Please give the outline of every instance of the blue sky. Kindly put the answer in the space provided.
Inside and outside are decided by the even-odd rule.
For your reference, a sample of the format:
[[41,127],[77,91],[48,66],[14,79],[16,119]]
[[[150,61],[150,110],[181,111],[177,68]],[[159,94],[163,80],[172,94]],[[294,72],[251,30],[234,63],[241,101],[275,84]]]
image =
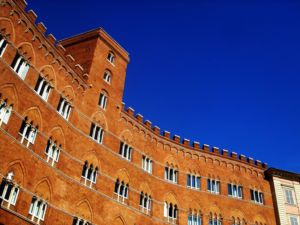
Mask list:
[[53,33],[56,38],[60,39],[98,27],[102,27],[130,53],[131,62],[128,66],[124,97],[124,102],[162,129],[200,143],[227,149],[266,162],[271,166],[300,173],[300,144],[300,63],[300,2],[284,0],[280,1],[230,1],[208,0],[202,1],[184,0],[161,1],[155,0],[146,2],[140,1],[100,1],[92,0],[80,1],[68,0],[36,1],[30,0],[28,9],[34,9],[38,16],[38,21],[42,21],[48,29],[48,33]]

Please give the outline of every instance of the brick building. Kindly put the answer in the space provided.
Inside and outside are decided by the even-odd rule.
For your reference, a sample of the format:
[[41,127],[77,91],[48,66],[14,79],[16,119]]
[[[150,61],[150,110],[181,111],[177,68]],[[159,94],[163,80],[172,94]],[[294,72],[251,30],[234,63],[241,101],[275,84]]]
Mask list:
[[45,36],[46,29],[43,23],[36,24],[36,15],[33,10],[25,11],[26,3],[22,0],[1,0],[0,7],[0,174],[1,183],[0,190],[1,197],[0,224],[86,224],[139,225],[143,224],[236,225],[275,225],[276,221],[270,185],[264,178],[265,164],[235,153],[183,139],[166,131],[162,131],[131,108],[126,108],[122,102],[126,70],[129,59],[128,53],[102,29],[97,29],[57,42],[52,34]]

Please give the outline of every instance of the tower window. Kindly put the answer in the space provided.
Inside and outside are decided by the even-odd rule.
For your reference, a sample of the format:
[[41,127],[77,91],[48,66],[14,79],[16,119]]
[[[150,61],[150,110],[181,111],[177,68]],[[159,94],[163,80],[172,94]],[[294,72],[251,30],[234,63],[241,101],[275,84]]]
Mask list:
[[35,89],[36,92],[46,101],[47,101],[51,88],[50,83],[46,81],[43,77],[39,76],[39,77],[36,84]]
[[0,188],[0,197],[5,203],[7,208],[11,207],[9,206],[11,205],[15,206],[18,197],[19,191],[19,187],[15,184],[13,182],[13,172],[9,172],[6,178],[3,178]]
[[105,71],[104,74],[103,78],[105,82],[109,83],[110,85],[111,81],[111,75],[109,71]]
[[202,225],[202,215],[198,212],[196,212],[190,211],[188,215],[188,225]]
[[145,194],[142,192],[141,191],[140,198],[140,210],[144,213],[149,215],[151,210],[151,196],[149,196],[146,192]]
[[115,55],[111,52],[109,52],[107,56],[107,60],[112,64],[114,64],[115,60]]
[[47,203],[45,201],[34,196],[32,199],[29,211],[29,213],[31,216],[31,220],[37,223],[41,222],[39,221],[44,221],[46,211],[47,207]]
[[105,93],[100,93],[99,102],[100,103],[98,103],[101,108],[105,109],[107,104],[107,97]]
[[251,201],[252,201],[257,204],[264,204],[264,196],[262,192],[256,190],[250,189],[250,191]]
[[242,199],[243,195],[243,190],[242,186],[241,186],[234,184],[230,184],[229,182],[228,187],[228,196],[236,198],[238,198]]
[[178,181],[178,170],[172,166],[168,166],[168,164],[165,168],[165,180],[169,181],[173,183],[177,183]]
[[61,97],[59,102],[57,110],[59,114],[65,118],[67,120],[68,120],[71,110],[71,105],[65,98]]
[[17,53],[13,61],[11,66],[13,69],[18,75],[22,80],[24,80],[28,72],[29,68],[30,67],[28,63],[24,58],[24,57]]
[[199,176],[192,174],[188,174],[187,177],[187,187],[190,188],[200,190],[200,176]]
[[90,133],[90,137],[91,137],[96,141],[101,144],[103,140],[104,130],[100,127],[98,126],[94,123],[91,124]]
[[164,217],[168,220],[166,221],[173,224],[177,223],[177,219],[178,209],[176,204],[172,204],[172,203],[165,202],[164,205]]

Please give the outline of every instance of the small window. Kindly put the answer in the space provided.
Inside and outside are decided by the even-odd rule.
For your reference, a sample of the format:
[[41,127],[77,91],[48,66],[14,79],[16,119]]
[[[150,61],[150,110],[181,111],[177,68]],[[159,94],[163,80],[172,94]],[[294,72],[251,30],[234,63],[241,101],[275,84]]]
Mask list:
[[76,217],[74,217],[72,225],[90,225],[92,224],[83,219]]
[[94,168],[93,164],[90,164],[90,166],[86,160],[85,162],[82,169],[82,174],[81,176],[84,180],[84,184],[87,186],[92,187],[93,184],[97,184],[96,183],[98,172],[98,167],[96,167]]
[[166,221],[173,224],[177,223],[177,220],[178,208],[176,204],[165,202],[164,205],[164,217],[168,220]]
[[98,103],[101,108],[106,109],[107,103],[107,97],[105,93],[100,93],[99,102],[100,103]]
[[91,124],[90,133],[90,137],[91,137],[96,141],[101,144],[102,144],[103,139],[104,131],[101,127],[98,126],[94,123]]
[[243,190],[242,186],[241,186],[234,184],[230,184],[229,182],[228,187],[228,196],[235,198],[240,198],[240,200],[243,196]]
[[13,69],[18,75],[22,80],[24,80],[27,74],[30,67],[28,63],[24,58],[24,57],[17,53],[13,61],[11,66]]
[[289,215],[289,217],[290,225],[299,225],[299,217],[295,215]]
[[50,139],[49,139],[47,143],[47,145],[45,151],[46,157],[47,155],[46,161],[52,165],[53,167],[58,161],[60,153],[61,145],[59,145],[54,141]]
[[252,201],[257,204],[264,204],[264,196],[262,192],[256,190],[250,189],[250,191],[251,201]]
[[188,219],[188,225],[202,225],[202,217],[200,213],[193,212],[189,212]]
[[207,179],[207,190],[211,193],[216,194],[220,194],[220,181],[213,179]]
[[123,142],[120,143],[120,148],[119,153],[122,157],[129,161],[131,161],[132,148],[130,146]]
[[112,64],[114,64],[115,60],[115,55],[111,52],[109,52],[107,58],[108,61]]
[[2,57],[7,46],[7,42],[5,38],[1,35],[0,36],[0,57]]
[[117,196],[117,200],[120,202],[125,203],[125,199],[128,199],[128,191],[129,185],[124,182],[125,181],[119,181],[119,179],[117,179],[115,184],[115,188],[114,192]]
[[46,81],[43,77],[39,76],[39,77],[36,84],[35,89],[36,92],[46,101],[47,101],[51,88],[51,87],[50,83]]
[[7,100],[0,99],[0,125],[1,127],[2,123],[7,124],[11,115],[12,109],[12,105],[8,105],[7,102]]
[[6,178],[7,179],[3,179],[0,188],[0,199],[1,199],[6,203],[6,207],[9,208],[11,204],[12,205],[15,207],[19,192],[19,187],[15,184],[12,182],[13,178],[13,172],[9,172]]
[[142,157],[142,166],[143,170],[149,173],[152,173],[152,160],[148,157],[144,155]]
[[110,85],[111,81],[111,75],[109,71],[105,71],[104,74],[103,78],[105,82],[109,83]]
[[36,222],[37,223],[41,222],[39,221],[44,221],[46,211],[47,207],[47,203],[45,201],[34,196],[32,199],[30,206],[29,213],[31,216],[31,220]]
[[38,130],[38,128],[33,126],[33,123],[28,121],[26,116],[25,118],[22,122],[21,127],[19,131],[19,135],[21,136],[21,143],[26,143],[26,145],[28,148],[30,144],[34,144],[35,140]]
[[199,176],[192,174],[188,174],[187,177],[187,186],[188,188],[200,190],[200,176]]
[[65,118],[67,120],[68,120],[71,110],[71,105],[65,98],[61,97],[59,102],[57,110],[59,114]]
[[151,208],[151,196],[146,193],[145,194],[142,192],[141,191],[140,198],[140,210],[144,213],[148,215],[150,214]]
[[213,215],[211,212],[209,220],[209,225],[222,225],[222,218],[219,218],[221,217],[215,214]]
[[166,180],[173,183],[177,183],[178,181],[178,170],[172,166],[166,166],[165,169],[165,180]]
[[293,205],[297,204],[295,202],[295,193],[293,188],[289,187],[283,187],[285,198],[285,202],[288,204]]

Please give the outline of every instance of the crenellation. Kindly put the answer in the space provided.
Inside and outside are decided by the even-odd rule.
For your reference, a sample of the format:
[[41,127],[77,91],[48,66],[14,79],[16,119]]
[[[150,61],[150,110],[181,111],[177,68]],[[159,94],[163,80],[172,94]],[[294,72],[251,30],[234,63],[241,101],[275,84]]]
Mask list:
[[163,136],[169,139],[170,139],[170,132],[168,131],[163,131]]
[[235,152],[231,152],[231,158],[236,159],[238,159],[238,154]]
[[158,135],[160,135],[160,128],[157,126],[155,126],[152,128],[154,132]]
[[47,29],[43,22],[39,22],[36,26],[39,31],[44,35],[46,33]]
[[150,120],[145,120],[144,125],[145,123],[145,126],[151,129],[152,123]]
[[35,23],[37,18],[37,14],[32,10],[29,10],[27,13],[28,18],[34,25]]
[[212,152],[219,155],[220,153],[219,148],[217,147],[213,147],[212,150]]
[[254,166],[254,159],[252,157],[248,157],[247,160],[247,161],[250,165]]
[[243,162],[247,163],[247,159],[245,155],[241,154],[240,156],[239,154],[239,159]]
[[259,160],[255,160],[255,164],[258,168],[262,169],[262,162]]
[[173,134],[173,139],[176,143],[180,143],[180,136],[175,134],[174,136]]
[[194,141],[193,142],[192,147],[196,150],[200,150],[200,142]]
[[138,122],[143,123],[143,116],[141,114],[137,113],[135,117],[136,118]]
[[14,2],[19,6],[21,10],[25,11],[25,9],[28,4],[25,0],[18,0]]
[[56,42],[56,39],[53,34],[49,34],[47,37],[47,40],[54,46]]
[[129,107],[127,109],[128,116],[129,114],[132,118],[136,118],[134,116],[134,112],[135,110],[133,108]]
[[210,146],[207,144],[203,144],[202,148],[204,152],[209,153],[210,151]]
[[229,157],[228,153],[229,151],[225,149],[222,149],[222,155],[225,157]]
[[188,147],[190,147],[190,140],[185,138],[184,138],[182,142],[183,146]]

